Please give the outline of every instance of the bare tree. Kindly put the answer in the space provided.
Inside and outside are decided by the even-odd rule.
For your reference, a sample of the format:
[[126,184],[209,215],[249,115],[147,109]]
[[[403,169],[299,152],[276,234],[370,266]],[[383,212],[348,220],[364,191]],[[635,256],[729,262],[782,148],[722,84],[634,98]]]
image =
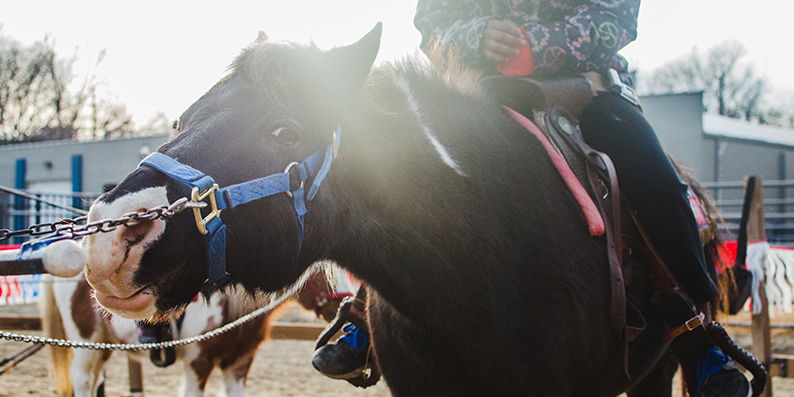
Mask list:
[[85,138],[90,139],[107,139],[137,133],[134,129],[131,117],[127,113],[126,107],[122,104],[106,99],[97,98],[96,87],[90,88],[90,100],[86,109],[87,119],[83,126],[83,130],[80,135]]
[[149,135],[169,133],[174,132],[176,125],[176,121],[168,118],[166,114],[162,112],[158,112],[153,116],[144,124],[137,128],[137,133],[141,135]]
[[[48,38],[27,46],[0,33],[0,144],[7,143],[56,139],[101,138],[121,135],[133,132],[132,120],[123,105],[104,99],[97,99],[97,79],[92,74],[79,80],[72,70],[76,57],[60,57],[55,50],[53,41]],[[99,54],[98,63],[102,60],[103,54]]]
[[768,92],[768,84],[763,77],[759,76],[751,64],[741,61],[746,52],[742,44],[734,41],[728,41],[710,48],[704,55],[694,48],[690,54],[661,66],[653,72],[641,88],[643,92],[657,94],[692,91],[704,91],[704,106],[707,111],[712,110],[721,115],[748,120],[767,122],[773,118],[765,114],[771,110],[764,105],[764,99]]

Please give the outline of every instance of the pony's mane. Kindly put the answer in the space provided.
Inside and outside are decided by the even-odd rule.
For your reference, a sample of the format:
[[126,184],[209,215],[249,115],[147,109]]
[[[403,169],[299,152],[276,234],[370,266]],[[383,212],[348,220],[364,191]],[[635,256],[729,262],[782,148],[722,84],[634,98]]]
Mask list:
[[265,92],[280,94],[289,91],[294,88],[291,83],[300,79],[302,74],[307,68],[316,63],[322,53],[313,43],[302,45],[285,41],[273,42],[262,40],[257,40],[242,50],[229,67],[229,74],[227,78],[234,75],[239,76],[246,85]]

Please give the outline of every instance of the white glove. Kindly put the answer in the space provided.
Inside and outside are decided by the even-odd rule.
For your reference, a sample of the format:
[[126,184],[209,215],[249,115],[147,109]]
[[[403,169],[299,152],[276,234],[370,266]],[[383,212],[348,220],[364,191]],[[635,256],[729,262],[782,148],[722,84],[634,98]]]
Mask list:
[[752,310],[753,314],[761,314],[762,306],[760,295],[760,283],[764,278],[769,247],[769,243],[764,241],[747,244],[747,251],[746,262],[748,269],[752,275],[752,281],[751,285],[752,289]]

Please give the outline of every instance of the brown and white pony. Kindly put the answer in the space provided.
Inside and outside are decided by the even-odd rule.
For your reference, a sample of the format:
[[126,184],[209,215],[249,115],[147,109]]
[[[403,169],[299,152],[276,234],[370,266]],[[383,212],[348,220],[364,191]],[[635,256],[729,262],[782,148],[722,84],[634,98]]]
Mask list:
[[[57,279],[51,283],[46,279],[42,286],[41,313],[47,336],[87,342],[116,343],[138,343],[138,328],[134,321],[110,314],[97,305],[90,286],[82,274],[72,279]],[[245,382],[259,345],[267,340],[272,326],[272,319],[277,316],[277,309],[228,332],[203,342],[176,348],[177,356],[183,366],[182,396],[202,396],[209,376],[216,366],[222,371],[227,397],[245,396]],[[53,348],[51,356],[58,396],[95,397],[103,379],[103,368],[112,353],[108,351],[77,349]],[[196,299],[187,306],[181,321],[170,320],[171,334],[177,339],[194,336],[231,322],[256,308],[249,296],[231,291],[213,294],[207,299]],[[305,309],[315,311],[319,316],[336,311],[340,298],[351,294],[337,291],[325,271],[317,271],[294,298]],[[149,351],[128,353],[132,360],[148,360]]]

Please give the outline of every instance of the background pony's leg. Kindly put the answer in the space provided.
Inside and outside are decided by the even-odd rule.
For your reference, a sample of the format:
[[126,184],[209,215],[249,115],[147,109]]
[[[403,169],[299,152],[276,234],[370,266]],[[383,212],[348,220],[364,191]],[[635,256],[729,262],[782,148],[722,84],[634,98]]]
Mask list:
[[73,387],[74,397],[96,397],[97,389],[104,377],[102,373],[102,370],[110,355],[108,352],[83,349],[74,349],[71,370],[71,376]]
[[201,353],[201,349],[195,344],[191,344],[183,347],[184,351],[183,360],[184,369],[182,387],[182,395],[186,397],[199,397],[203,396],[207,381],[214,365],[210,359]]
[[[39,303],[39,310],[42,321],[44,335],[51,338],[65,339],[67,337],[62,317],[61,310],[57,302],[53,285],[53,278],[46,274],[42,279],[42,284],[41,289],[42,293]],[[72,351],[67,348],[48,347],[50,351],[51,371],[55,382],[56,394],[60,397],[71,397],[73,394],[70,371],[72,359]],[[69,317],[68,309],[63,315],[68,319]]]
[[222,368],[227,397],[245,397],[245,385],[248,373],[253,362],[255,352],[239,359],[232,365]]
[[678,364],[670,352],[663,356],[649,374],[646,376],[631,389],[627,393],[628,397],[670,397],[672,394],[672,384],[673,378],[678,368]]
[[[106,325],[96,311],[87,282],[80,276],[70,279],[58,279],[44,278],[43,295],[41,304],[46,336],[88,342],[105,342],[107,332]],[[54,356],[53,365],[56,370],[58,395],[73,395],[77,397],[92,397],[97,395],[97,390],[103,378],[102,370],[111,352],[75,349],[69,354],[62,354]],[[60,373],[65,373],[68,366],[68,380],[62,380]]]

